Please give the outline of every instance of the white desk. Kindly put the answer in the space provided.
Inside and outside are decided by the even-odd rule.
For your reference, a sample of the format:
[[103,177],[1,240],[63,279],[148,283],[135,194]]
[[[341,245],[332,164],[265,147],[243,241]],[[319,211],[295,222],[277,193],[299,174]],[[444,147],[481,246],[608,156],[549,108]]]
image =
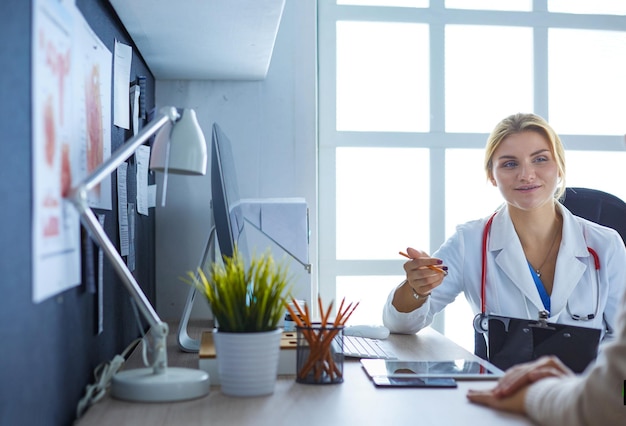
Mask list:
[[[106,425],[119,426],[128,424],[137,425],[309,425],[357,425],[390,424],[449,425],[478,424],[482,426],[497,425],[529,425],[533,423],[522,417],[495,411],[468,402],[465,395],[469,388],[488,388],[494,385],[494,381],[459,381],[457,389],[381,389],[375,388],[356,360],[346,360],[344,366],[344,383],[334,385],[309,385],[296,383],[292,375],[278,378],[274,394],[265,397],[239,398],[222,395],[218,387],[213,387],[208,396],[196,400],[172,403],[131,403],[107,397],[90,408],[77,425]],[[432,329],[426,329],[413,336],[390,335],[388,341],[399,358],[440,360],[475,356]],[[169,350],[169,365],[197,368],[199,355],[179,352],[174,339],[176,327],[172,325],[173,332],[168,342]],[[134,353],[128,363],[133,366],[141,366],[138,354]]]

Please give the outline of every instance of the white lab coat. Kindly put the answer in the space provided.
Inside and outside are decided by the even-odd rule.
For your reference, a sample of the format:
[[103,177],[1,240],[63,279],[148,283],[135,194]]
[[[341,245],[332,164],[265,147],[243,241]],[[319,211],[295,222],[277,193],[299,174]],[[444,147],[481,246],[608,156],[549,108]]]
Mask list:
[[[557,260],[551,302],[551,322],[604,329],[614,329],[619,302],[626,288],[626,248],[619,234],[614,230],[575,216],[559,203],[563,219],[562,239]],[[444,265],[448,266],[448,274],[441,285],[435,289],[423,306],[409,313],[398,312],[391,303],[395,289],[391,292],[383,309],[383,323],[391,332],[412,334],[429,325],[434,315],[442,310],[463,291],[475,315],[481,312],[481,288],[482,236],[488,217],[458,226],[455,234],[442,245],[432,256],[442,259]],[[487,249],[486,313],[519,318],[537,319],[539,311],[545,310],[531,274],[519,239],[515,231],[506,206],[495,215],[489,236]],[[595,318],[589,321],[577,321],[565,310],[568,301],[570,312],[584,317],[595,312],[598,302],[598,312]],[[596,251],[600,260],[599,287],[597,284],[593,258],[589,252],[588,247]],[[472,324],[467,324],[468,333],[473,332]]]

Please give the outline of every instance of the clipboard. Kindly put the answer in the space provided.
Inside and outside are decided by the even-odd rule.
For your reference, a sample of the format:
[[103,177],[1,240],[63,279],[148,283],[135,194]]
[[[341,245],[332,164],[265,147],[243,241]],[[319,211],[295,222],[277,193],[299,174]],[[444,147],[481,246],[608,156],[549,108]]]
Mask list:
[[550,323],[545,320],[532,320],[499,316],[489,314],[488,319],[487,346],[487,357],[490,362],[504,371],[513,365],[534,360],[545,355],[555,355],[574,372],[581,373],[597,356],[601,333],[600,329],[562,324]]

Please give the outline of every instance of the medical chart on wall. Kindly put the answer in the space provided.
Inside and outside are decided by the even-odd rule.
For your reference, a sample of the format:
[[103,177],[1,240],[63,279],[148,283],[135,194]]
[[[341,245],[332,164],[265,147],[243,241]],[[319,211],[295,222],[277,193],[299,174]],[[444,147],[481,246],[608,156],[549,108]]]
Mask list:
[[[111,151],[111,94],[112,54],[95,34],[81,15],[77,14],[77,24],[74,29],[77,51],[73,78],[76,90],[75,96],[77,109],[76,118],[81,121],[77,139],[80,152],[80,176],[84,177],[93,172],[97,166],[110,157]],[[111,177],[108,176],[87,195],[89,207],[112,210]]]
[[[37,303],[81,283],[81,252],[79,215],[76,210],[63,196],[92,169],[110,155],[111,54],[90,29],[72,0],[33,0],[32,69],[32,146],[33,194],[32,235],[33,301]],[[89,199],[89,205],[111,209],[110,178],[102,183],[101,191]]]

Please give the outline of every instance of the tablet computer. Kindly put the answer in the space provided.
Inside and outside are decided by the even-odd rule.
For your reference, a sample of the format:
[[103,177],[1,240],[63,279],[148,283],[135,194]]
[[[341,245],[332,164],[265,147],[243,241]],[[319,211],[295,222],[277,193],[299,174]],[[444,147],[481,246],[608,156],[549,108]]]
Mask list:
[[471,360],[465,359],[461,359],[437,361],[403,360],[367,359],[362,359],[361,363],[366,372],[371,378],[378,377],[393,377],[398,378],[403,377],[426,378],[452,378],[458,380],[471,380],[494,379],[501,377],[504,373],[502,370],[481,359]]
[[431,378],[409,377],[398,377],[376,376],[372,378],[372,380],[376,387],[400,387],[423,388],[455,388],[458,386],[454,378]]

